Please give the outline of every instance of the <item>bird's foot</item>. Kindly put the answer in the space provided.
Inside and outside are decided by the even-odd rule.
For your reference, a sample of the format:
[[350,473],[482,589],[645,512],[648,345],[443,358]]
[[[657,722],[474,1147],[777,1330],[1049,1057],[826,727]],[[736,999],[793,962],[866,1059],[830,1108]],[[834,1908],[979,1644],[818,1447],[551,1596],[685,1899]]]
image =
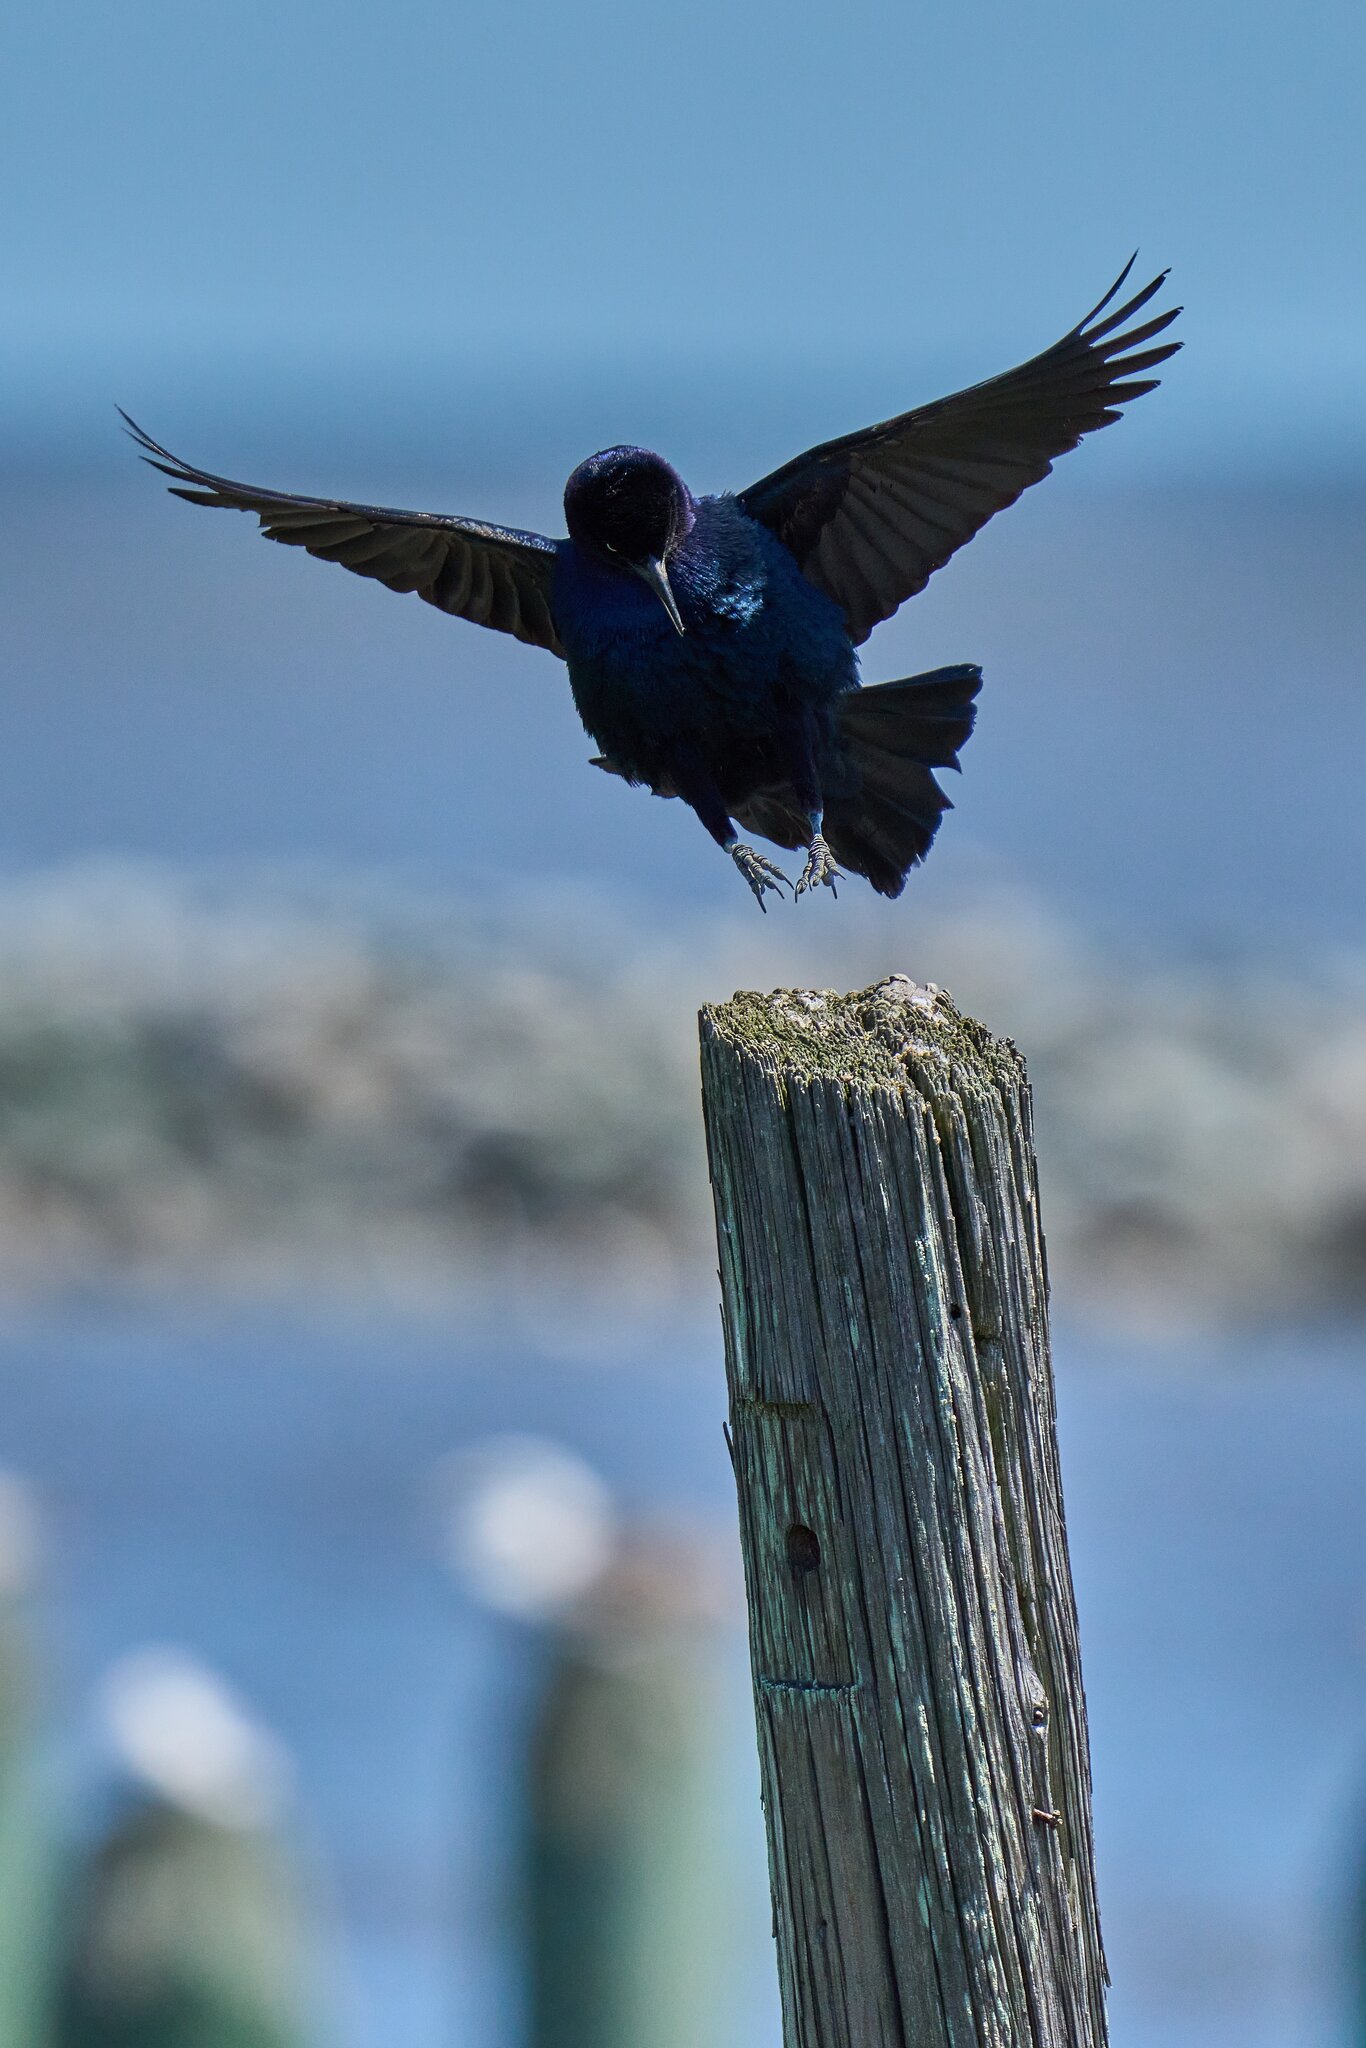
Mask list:
[[752,890],[761,910],[766,912],[765,891],[772,890],[780,894],[783,888],[791,886],[789,880],[777,866],[748,846],[736,840],[727,848],[740,872]]
[[836,895],[835,882],[843,877],[835,862],[832,852],[824,838],[818,833],[810,843],[804,868],[795,888],[795,897],[824,885],[830,887],[832,895]]

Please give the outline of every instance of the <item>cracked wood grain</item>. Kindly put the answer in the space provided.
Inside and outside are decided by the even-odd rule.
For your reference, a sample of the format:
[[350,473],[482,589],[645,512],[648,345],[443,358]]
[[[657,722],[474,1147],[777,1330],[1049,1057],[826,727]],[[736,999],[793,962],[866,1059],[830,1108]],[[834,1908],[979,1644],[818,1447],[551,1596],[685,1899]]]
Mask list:
[[746,1574],[757,1724],[786,2048],[1105,2048],[1105,1967],[1096,1906],[1086,1717],[1059,1474],[1029,1092],[1017,1051],[959,1014],[945,994],[896,977],[864,992],[745,995],[701,1013],[703,1099],[720,1250],[732,1442]]

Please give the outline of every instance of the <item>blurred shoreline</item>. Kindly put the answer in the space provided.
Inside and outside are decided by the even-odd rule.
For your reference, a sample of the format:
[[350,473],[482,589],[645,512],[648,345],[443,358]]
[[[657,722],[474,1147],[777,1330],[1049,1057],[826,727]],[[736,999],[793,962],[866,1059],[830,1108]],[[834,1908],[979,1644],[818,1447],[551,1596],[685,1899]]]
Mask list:
[[[0,1300],[18,1304],[101,1293],[278,1301],[330,1295],[355,1305],[494,1307],[512,1297],[529,1326],[563,1324],[593,1348],[612,1324],[627,1332],[711,1314],[714,1254],[696,1104],[695,1009],[741,985],[862,986],[898,966],[876,911],[851,903],[837,930],[699,914],[655,936],[589,889],[538,906],[513,890],[470,906],[359,877],[194,876],[157,866],[82,865],[0,882]],[[1366,1307],[1366,951],[1306,946],[1298,960],[1230,949],[1216,962],[1096,943],[1023,894],[971,898],[919,920],[910,968],[1023,1046],[1035,1089],[1045,1217],[1057,1301],[1085,1322],[1152,1333],[1249,1328],[1264,1323],[1355,1324]]]

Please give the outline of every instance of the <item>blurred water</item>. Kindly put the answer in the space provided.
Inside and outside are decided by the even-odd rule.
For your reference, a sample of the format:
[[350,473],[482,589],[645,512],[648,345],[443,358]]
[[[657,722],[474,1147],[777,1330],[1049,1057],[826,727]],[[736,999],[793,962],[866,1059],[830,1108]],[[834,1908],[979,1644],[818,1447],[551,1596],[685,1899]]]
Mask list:
[[[684,1507],[731,1521],[719,1346],[664,1337],[631,1364],[575,1370],[504,1342],[493,1327],[456,1330],[402,1318],[138,1316],[73,1311],[6,1326],[0,1337],[0,1458],[39,1482],[54,1545],[45,1603],[70,1755],[83,1753],[73,1707],[107,1659],[147,1639],[181,1642],[222,1669],[295,1750],[306,1840],[336,1902],[337,2036],[348,2048],[514,2040],[518,2007],[508,1906],[510,1777],[534,1652],[528,1637],[473,1610],[443,1575],[421,1507],[422,1478],[435,1454],[495,1429],[544,1430],[580,1448],[636,1508]],[[1332,1913],[1366,1810],[1351,1813],[1366,1780],[1365,1384],[1357,1343],[1279,1339],[1161,1356],[1065,1337],[1060,1344],[1064,1462],[1095,1745],[1103,1904],[1113,1972],[1115,2040],[1138,2048],[1324,2048],[1341,2038]],[[755,1786],[737,1633],[733,1703],[737,1849],[750,1873],[735,2038],[776,2040]]]

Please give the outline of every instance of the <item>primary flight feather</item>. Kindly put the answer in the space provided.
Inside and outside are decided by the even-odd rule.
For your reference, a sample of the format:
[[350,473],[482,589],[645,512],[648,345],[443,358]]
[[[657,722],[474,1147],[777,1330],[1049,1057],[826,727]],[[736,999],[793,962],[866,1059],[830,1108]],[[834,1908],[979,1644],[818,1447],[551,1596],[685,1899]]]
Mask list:
[[1160,340],[1179,307],[1131,324],[1160,290],[1166,272],[1116,308],[1133,260],[1098,305],[1053,346],[1005,375],[807,451],[739,494],[697,498],[661,456],[627,445],[598,452],[572,473],[565,490],[566,539],[557,539],[462,517],[401,511],[258,489],[185,464],[123,416],[147,458],[188,502],[255,512],[266,535],[564,658],[579,716],[601,752],[596,765],[686,803],[736,864],[760,903],[786,880],[775,865],[740,839],[736,826],[806,855],[797,895],[853,870],[890,897],[928,850],[948,803],[931,770],[952,765],[971,731],[981,670],[966,664],[897,682],[860,688],[856,648],[994,515],[1049,472],[1053,461],[1158,382],[1149,373],[1181,345]]

